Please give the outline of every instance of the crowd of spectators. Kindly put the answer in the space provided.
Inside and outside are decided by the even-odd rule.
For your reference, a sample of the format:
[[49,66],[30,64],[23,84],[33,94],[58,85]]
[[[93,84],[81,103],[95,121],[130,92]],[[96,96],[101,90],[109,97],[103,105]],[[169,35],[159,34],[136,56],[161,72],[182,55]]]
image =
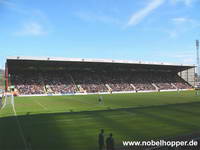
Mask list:
[[61,72],[57,71],[59,72],[53,72],[43,73],[42,75],[44,82],[47,93],[59,94],[74,93],[75,93],[77,88],[76,87],[73,83],[71,79],[71,78],[70,74],[69,74],[65,72]]
[[81,92],[94,93],[98,92],[119,91],[140,91],[157,90],[180,89],[187,89],[192,87],[177,75],[172,73],[160,72],[159,73],[155,72],[109,72],[101,71],[103,72],[85,71],[71,71],[70,73],[65,71],[50,71],[48,72],[42,72],[38,73],[34,72],[26,73],[16,73],[11,75],[11,82],[14,83],[15,87],[21,95],[22,94],[63,94]]
[[73,72],[72,71],[71,76],[74,81],[74,82],[76,85],[80,85],[85,91],[89,93],[100,92],[107,92],[108,90],[108,89],[102,80],[101,76],[98,73],[90,71],[84,71],[80,72]]
[[183,82],[177,82],[175,83],[174,83],[177,88],[180,89],[188,89],[192,87],[188,84]]
[[43,94],[45,93],[43,83],[43,81],[39,75],[40,74],[34,73],[30,73],[32,74],[13,74],[11,77],[13,78],[11,79],[14,83],[15,87],[19,92],[20,93],[27,94],[25,95],[32,94]]

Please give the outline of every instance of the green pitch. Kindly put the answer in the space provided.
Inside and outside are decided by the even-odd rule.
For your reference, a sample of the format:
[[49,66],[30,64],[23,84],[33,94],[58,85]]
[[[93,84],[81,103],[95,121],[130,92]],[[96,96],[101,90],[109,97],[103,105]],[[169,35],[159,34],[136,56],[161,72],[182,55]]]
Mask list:
[[145,140],[172,137],[197,132],[200,128],[200,96],[195,96],[195,91],[187,91],[185,92],[139,93],[129,94],[121,94],[103,95],[104,105],[98,104],[98,95],[72,96],[35,97],[15,97],[15,107],[17,117],[15,117],[12,105],[8,105],[2,110],[0,110],[0,149],[5,150],[26,150],[27,141],[27,137],[31,138],[31,144],[32,150],[97,150],[97,137],[100,129],[104,128],[106,136],[112,132],[115,140],[116,146],[122,146],[122,140]]

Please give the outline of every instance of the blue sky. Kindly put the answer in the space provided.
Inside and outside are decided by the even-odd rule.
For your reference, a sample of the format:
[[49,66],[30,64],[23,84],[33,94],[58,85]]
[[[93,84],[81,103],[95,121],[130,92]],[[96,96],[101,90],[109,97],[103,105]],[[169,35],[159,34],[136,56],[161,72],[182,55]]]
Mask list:
[[155,62],[167,62],[189,64],[195,64],[195,40],[200,38],[200,0],[0,0],[0,68],[3,68],[6,56],[49,56],[58,57],[81,58],[98,58],[126,60],[137,60]]

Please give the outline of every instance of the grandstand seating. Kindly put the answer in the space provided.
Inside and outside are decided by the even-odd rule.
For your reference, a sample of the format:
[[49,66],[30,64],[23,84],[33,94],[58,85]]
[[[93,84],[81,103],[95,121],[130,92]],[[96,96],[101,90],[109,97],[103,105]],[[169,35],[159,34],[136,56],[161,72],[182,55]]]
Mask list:
[[[77,88],[76,87],[73,83],[69,74],[61,72],[47,72],[49,73],[45,73],[41,74],[42,77],[45,85],[47,85],[46,88],[47,90],[47,86],[49,90],[48,90],[47,93],[52,93],[59,94],[59,93],[63,94],[68,93],[73,93],[75,92]],[[48,91],[49,91],[51,91],[49,92]]]
[[101,71],[103,72],[85,71],[71,71],[70,73],[65,71],[57,71],[55,72],[51,71],[48,72],[42,72],[38,73],[34,72],[24,73],[19,72],[11,75],[11,81],[19,92],[21,94],[61,94],[81,92],[93,93],[100,92],[107,92],[111,90],[114,92],[123,91],[146,91],[160,89],[158,90],[181,89],[187,89],[192,87],[177,75],[178,74],[173,73],[159,72],[110,72]]

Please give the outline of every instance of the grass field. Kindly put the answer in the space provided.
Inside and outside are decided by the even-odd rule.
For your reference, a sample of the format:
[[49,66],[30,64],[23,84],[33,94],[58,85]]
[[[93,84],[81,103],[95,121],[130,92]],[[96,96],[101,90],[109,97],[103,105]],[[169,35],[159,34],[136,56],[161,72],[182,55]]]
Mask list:
[[[5,150],[26,150],[26,138],[31,136],[31,144],[32,150],[97,150],[97,137],[100,129],[104,128],[106,137],[111,132],[113,133],[116,145],[117,146],[122,146],[122,140],[144,140],[165,138],[192,133],[200,131],[200,96],[195,95],[194,91],[179,92],[144,93],[104,95],[104,105],[98,104],[98,95],[72,96],[35,97],[15,97],[15,107],[13,109],[12,105],[8,105],[2,110],[0,110],[0,149]],[[15,116],[13,110],[17,110],[16,111],[17,116]]]

